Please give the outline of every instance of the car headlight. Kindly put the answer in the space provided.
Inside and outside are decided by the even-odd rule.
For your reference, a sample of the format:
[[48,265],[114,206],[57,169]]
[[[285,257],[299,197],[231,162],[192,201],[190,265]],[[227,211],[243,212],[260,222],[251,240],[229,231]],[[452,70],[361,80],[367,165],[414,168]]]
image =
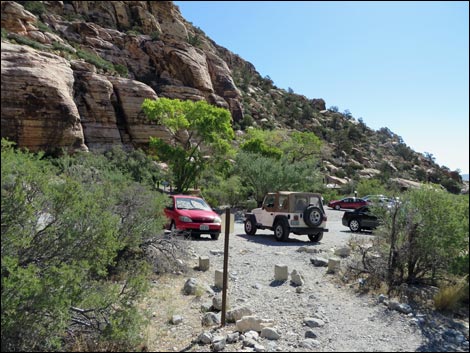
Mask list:
[[192,222],[192,219],[190,217],[184,216],[179,216],[179,220],[183,222]]
[[221,218],[219,217],[215,217],[213,221],[213,223],[221,223]]

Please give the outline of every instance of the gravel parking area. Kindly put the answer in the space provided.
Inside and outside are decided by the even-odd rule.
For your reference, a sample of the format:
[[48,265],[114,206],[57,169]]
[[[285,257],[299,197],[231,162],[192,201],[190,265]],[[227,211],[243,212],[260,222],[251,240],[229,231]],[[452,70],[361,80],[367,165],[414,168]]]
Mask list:
[[[390,309],[378,300],[377,296],[357,294],[351,286],[342,284],[334,274],[327,273],[327,267],[317,267],[312,264],[311,258],[315,256],[329,257],[334,249],[346,245],[352,233],[340,223],[343,211],[327,210],[327,232],[320,243],[311,243],[306,235],[301,236],[291,235],[288,242],[278,242],[271,231],[258,231],[255,236],[246,236],[241,219],[235,222],[235,232],[229,237],[229,266],[228,301],[231,308],[247,307],[255,317],[272,321],[271,327],[278,335],[277,339],[268,339],[265,334],[257,335],[227,336],[237,331],[235,324],[229,323],[221,329],[219,325],[200,327],[200,331],[194,332],[194,320],[201,320],[205,314],[200,309],[201,304],[209,307],[214,294],[205,294],[182,315],[187,324],[173,329],[181,337],[191,337],[191,344],[173,349],[189,351],[208,351],[213,350],[236,351],[439,351],[468,351],[468,324],[456,327],[425,315],[416,310],[406,313]],[[223,269],[224,235],[217,241],[211,241],[210,237],[187,241],[196,268],[200,255],[210,259],[210,269],[206,271],[195,271],[188,275],[206,286],[214,286],[214,270]],[[285,281],[274,281],[275,265],[288,266],[289,279]],[[300,286],[292,284],[290,275],[294,269],[302,275],[304,284]],[[205,344],[199,338],[204,331],[210,337]],[[373,233],[360,233],[361,237],[372,237]],[[223,344],[216,343],[223,338]],[[215,296],[220,295],[216,288]]]

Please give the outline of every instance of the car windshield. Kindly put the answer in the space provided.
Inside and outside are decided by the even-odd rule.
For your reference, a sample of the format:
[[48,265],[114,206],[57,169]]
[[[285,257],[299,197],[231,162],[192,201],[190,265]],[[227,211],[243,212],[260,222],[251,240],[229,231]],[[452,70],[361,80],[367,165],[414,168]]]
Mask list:
[[203,200],[202,199],[190,198],[177,198],[176,201],[176,207],[177,209],[198,210],[205,210],[210,211],[211,209],[209,205]]

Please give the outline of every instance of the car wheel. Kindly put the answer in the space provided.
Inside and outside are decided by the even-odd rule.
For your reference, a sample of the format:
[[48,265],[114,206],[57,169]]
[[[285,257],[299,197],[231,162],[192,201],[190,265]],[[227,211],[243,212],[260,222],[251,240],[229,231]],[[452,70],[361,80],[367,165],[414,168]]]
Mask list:
[[360,222],[358,220],[354,219],[352,219],[349,223],[349,227],[352,232],[357,232],[361,230]]
[[248,219],[246,219],[245,222],[244,226],[245,232],[248,235],[255,235],[257,230],[256,224],[252,221],[254,220],[250,218]]
[[303,217],[304,215],[304,220],[307,225],[311,227],[317,227],[322,223],[323,219],[323,215],[319,207],[309,206],[305,211]]
[[177,230],[176,226],[174,221],[172,221],[169,227],[169,229],[171,233],[172,234],[176,234]]
[[285,241],[288,239],[289,233],[289,228],[288,223],[282,220],[277,220],[274,226],[274,233],[276,240],[281,241]]
[[218,240],[218,239],[220,235],[220,233],[213,233],[215,234],[211,234],[212,241],[213,240]]
[[319,242],[323,237],[323,232],[317,232],[319,233],[309,234],[308,235],[308,236],[311,242]]
[[339,205],[335,205],[334,208],[336,210],[340,210],[341,206],[338,204]]

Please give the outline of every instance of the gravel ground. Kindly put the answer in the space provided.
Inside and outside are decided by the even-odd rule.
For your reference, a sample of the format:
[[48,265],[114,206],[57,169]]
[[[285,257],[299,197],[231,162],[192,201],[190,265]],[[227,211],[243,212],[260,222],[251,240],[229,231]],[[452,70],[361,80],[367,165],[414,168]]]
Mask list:
[[[327,225],[329,230],[320,243],[311,243],[306,236],[290,235],[289,242],[277,242],[271,231],[258,231],[255,236],[246,236],[241,219],[235,222],[235,231],[229,236],[229,273],[228,298],[230,307],[248,307],[257,317],[273,320],[273,327],[280,336],[276,341],[254,336],[256,346],[248,348],[241,337],[237,342],[224,345],[223,351],[364,351],[468,351],[468,322],[447,321],[444,317],[422,313],[415,309],[409,314],[403,314],[379,303],[376,295],[359,295],[352,286],[342,284],[335,275],[327,274],[327,267],[314,267],[309,259],[316,255],[328,257],[332,249],[346,245],[352,233],[341,224],[342,211],[326,210],[328,218]],[[222,328],[218,325],[211,327],[200,326],[200,330],[195,332],[195,322],[200,321],[203,315],[199,308],[202,303],[211,303],[211,294],[204,294],[199,301],[193,301],[189,309],[182,313],[183,324],[172,328],[176,338],[181,344],[172,350],[197,351],[210,351],[215,345],[198,343],[198,335],[205,332],[224,337],[236,331],[235,324],[228,324]],[[200,256],[207,256],[210,260],[210,268],[207,272],[195,271],[184,276],[197,278],[198,283],[214,286],[214,270],[223,268],[224,235],[217,241],[212,241],[209,237],[188,241],[195,267]],[[274,282],[274,267],[277,263],[286,265],[290,274],[294,269],[301,273],[305,282],[300,291],[290,281]],[[305,324],[305,318],[320,318],[325,325],[312,328]],[[318,254],[297,251],[303,246]],[[372,237],[372,233],[362,233],[362,237]],[[182,348],[184,342],[192,342]]]

